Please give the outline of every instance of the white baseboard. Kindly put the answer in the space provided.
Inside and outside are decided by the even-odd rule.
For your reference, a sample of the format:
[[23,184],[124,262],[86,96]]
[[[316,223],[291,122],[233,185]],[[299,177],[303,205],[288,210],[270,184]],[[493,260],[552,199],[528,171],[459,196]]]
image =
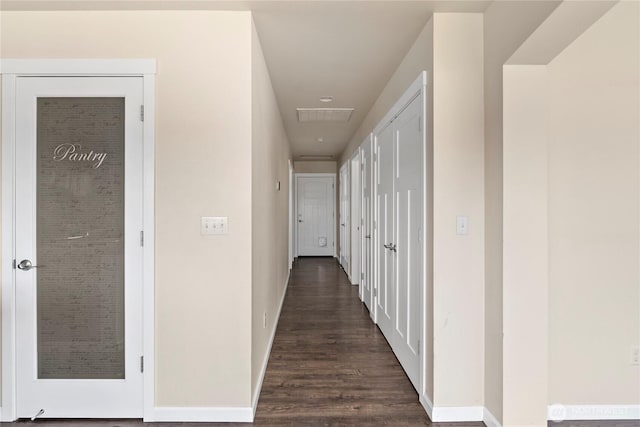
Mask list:
[[433,422],[474,422],[483,420],[483,416],[484,408],[481,406],[457,407],[449,407],[441,406],[433,408],[433,415],[431,418]]
[[555,404],[548,407],[548,419],[552,421],[577,420],[640,420],[640,405],[569,405]]
[[253,422],[253,411],[251,407],[155,407],[150,417],[145,417],[145,421],[162,422]]
[[419,400],[432,422],[470,422],[483,421],[484,411],[486,410],[482,406],[462,407],[446,407],[442,406],[438,407],[433,405],[432,401],[427,396],[420,394]]
[[279,305],[276,315],[276,319],[271,335],[269,343],[268,348],[265,354],[259,379],[257,386],[252,399],[252,405],[253,417],[257,409],[260,394],[267,367],[276,333],[278,324],[279,323],[280,315],[288,288],[290,277],[290,270],[286,280],[285,286]]
[[485,406],[484,411],[483,420],[484,424],[488,427],[502,427],[502,425],[492,413]]
[[419,395],[419,400],[429,417],[433,422],[433,404],[431,400],[426,396],[422,394]]

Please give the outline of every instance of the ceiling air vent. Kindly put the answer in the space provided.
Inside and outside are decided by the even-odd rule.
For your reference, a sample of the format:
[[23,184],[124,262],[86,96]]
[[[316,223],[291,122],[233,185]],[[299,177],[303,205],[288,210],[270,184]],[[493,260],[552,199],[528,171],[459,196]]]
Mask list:
[[354,108],[297,108],[298,122],[302,123],[313,122],[347,122],[349,121],[354,110]]

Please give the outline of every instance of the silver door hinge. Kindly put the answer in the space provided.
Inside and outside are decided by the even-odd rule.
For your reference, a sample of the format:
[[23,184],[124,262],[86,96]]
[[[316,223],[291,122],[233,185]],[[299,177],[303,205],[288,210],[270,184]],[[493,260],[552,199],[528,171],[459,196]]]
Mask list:
[[418,126],[418,130],[420,133],[421,129],[421,122],[422,118],[420,117],[419,116]]
[[374,297],[377,297],[378,293],[377,288],[374,288],[373,292],[374,290]]
[[140,356],[140,372],[143,373],[144,371],[144,356]]
[[361,272],[361,280],[364,280],[364,272]]
[[421,349],[421,345],[420,345],[421,343],[419,339],[418,341],[417,350],[417,354],[420,355]]
[[16,269],[17,267],[16,263],[16,259],[13,259],[12,264],[13,269]]
[[143,247],[144,247],[144,231],[140,231],[140,246]]
[[141,105],[140,108],[140,121],[144,122],[144,105]]

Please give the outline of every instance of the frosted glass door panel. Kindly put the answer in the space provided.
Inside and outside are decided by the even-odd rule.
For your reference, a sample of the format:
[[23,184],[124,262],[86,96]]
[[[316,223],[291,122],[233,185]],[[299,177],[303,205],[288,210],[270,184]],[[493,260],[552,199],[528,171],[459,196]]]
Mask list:
[[121,379],[125,378],[124,317],[124,180],[125,98],[62,98],[37,98],[37,169],[36,182],[37,218],[36,227],[37,265],[37,371],[39,379]]

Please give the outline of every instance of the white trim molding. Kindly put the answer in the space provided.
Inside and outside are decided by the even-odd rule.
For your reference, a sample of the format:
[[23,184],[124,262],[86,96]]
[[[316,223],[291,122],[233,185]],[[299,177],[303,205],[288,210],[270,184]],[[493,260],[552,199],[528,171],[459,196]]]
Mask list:
[[255,416],[263,383],[272,349],[273,344],[275,337],[280,318],[281,311],[284,303],[288,288],[290,279],[290,272],[289,272],[281,299],[279,305],[276,315],[276,321],[273,328],[271,335],[269,344],[263,362],[260,375],[260,378],[255,391],[254,392],[252,400],[252,404],[253,416]]
[[0,62],[0,74],[9,74],[25,76],[114,76],[141,76],[145,75],[156,74],[156,59],[3,59]]
[[[143,262],[143,348],[145,366],[143,391],[144,397],[143,411],[145,420],[156,412],[154,391],[155,355],[154,351],[155,319],[154,289],[155,253],[154,191],[155,173],[155,85],[156,59],[1,59],[0,72],[2,76],[2,252],[2,305],[1,309],[2,331],[1,370],[2,371],[0,421],[14,421],[16,416],[15,337],[15,323],[14,272],[12,264],[15,248],[14,226],[15,222],[14,200],[15,192],[15,169],[14,158],[16,139],[15,119],[16,81],[19,77],[49,76],[88,77],[108,76],[117,77],[135,76],[143,78],[144,119],[143,130],[144,159],[143,168],[143,229],[144,233]],[[246,408],[250,414],[252,408]]]
[[474,422],[483,420],[484,410],[485,409],[481,406],[455,407],[437,406],[433,408],[433,413],[432,422]]
[[490,410],[485,407],[484,406],[484,411],[483,420],[484,424],[488,427],[502,427],[502,425]]
[[145,411],[145,422],[219,422],[253,422],[253,411],[251,407],[155,407],[152,414],[148,417]]
[[548,420],[558,422],[569,420],[640,420],[640,405],[569,405],[555,404],[548,406]]
[[[480,406],[458,407],[434,406],[431,400],[423,394],[419,394],[419,400],[432,422],[472,422],[483,421],[484,411],[488,412],[485,407]],[[493,427],[488,424],[488,427]]]
[[430,419],[433,421],[433,404],[431,400],[426,396],[424,394],[420,394],[419,397],[419,401],[422,405]]

